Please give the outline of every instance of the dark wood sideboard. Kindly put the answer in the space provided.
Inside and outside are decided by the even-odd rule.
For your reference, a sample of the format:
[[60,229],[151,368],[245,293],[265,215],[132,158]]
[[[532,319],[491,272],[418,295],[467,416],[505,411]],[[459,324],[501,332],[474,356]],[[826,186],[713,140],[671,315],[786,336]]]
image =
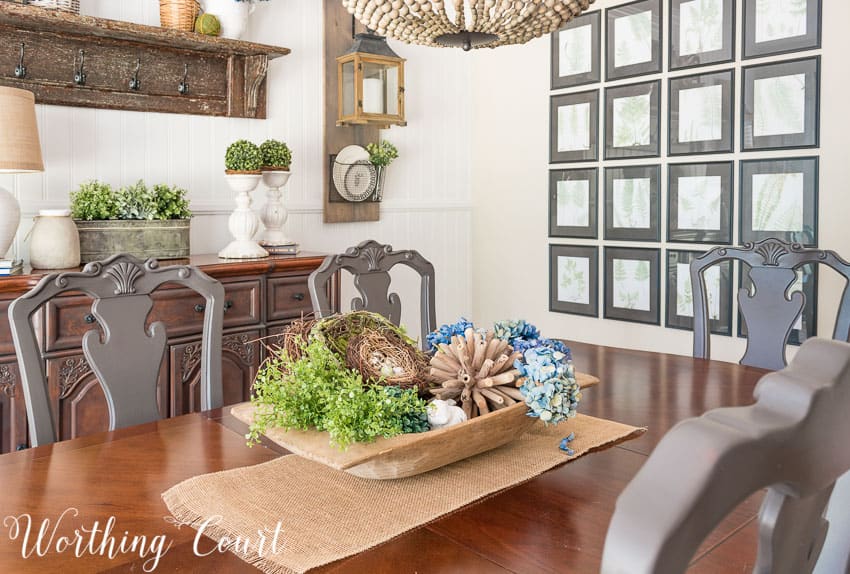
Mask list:
[[[248,400],[252,383],[266,352],[260,338],[278,336],[290,321],[313,311],[307,285],[307,277],[325,259],[322,254],[304,253],[294,257],[278,257],[252,261],[226,261],[211,255],[194,256],[188,260],[164,261],[160,264],[188,264],[196,266],[223,283],[226,292],[223,347],[224,403],[231,404]],[[81,350],[82,334],[97,327],[91,312],[91,298],[82,294],[71,294],[54,299],[40,311],[36,319],[55,420],[62,440],[108,430],[108,412],[103,392]],[[161,413],[165,418],[198,411],[203,299],[189,289],[174,285],[166,285],[152,294],[154,304],[147,322],[164,321],[170,340],[162,364],[158,388]],[[26,269],[26,274],[0,278],[0,454],[28,447],[26,411],[7,314],[8,304],[34,286],[45,273]],[[329,287],[334,308],[339,308],[339,281],[332,281]]]

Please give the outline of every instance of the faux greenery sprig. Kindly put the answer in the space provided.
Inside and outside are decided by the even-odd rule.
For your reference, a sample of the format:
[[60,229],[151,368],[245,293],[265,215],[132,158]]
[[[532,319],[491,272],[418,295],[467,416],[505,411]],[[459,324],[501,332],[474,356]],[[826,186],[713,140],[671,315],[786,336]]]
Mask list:
[[272,139],[264,141],[260,146],[260,150],[262,157],[262,168],[272,168],[281,169],[285,171],[289,169],[291,163],[292,155],[290,148],[283,142]]
[[398,149],[391,143],[385,140],[383,140],[378,143],[370,143],[365,147],[370,155],[370,161],[373,165],[381,167],[389,166],[393,161],[399,157]]
[[79,220],[104,220],[118,218],[119,208],[111,187],[107,184],[92,180],[81,184],[78,190],[70,194],[72,218]]
[[227,150],[225,156],[225,167],[227,171],[242,172],[257,172],[262,168],[263,160],[259,146],[245,139],[240,139],[230,145]]
[[293,361],[284,353],[269,359],[260,370],[254,385],[253,403],[256,407],[254,421],[247,436],[249,445],[259,442],[260,435],[270,428],[276,427],[305,430],[313,428],[329,433],[332,444],[344,449],[354,442],[370,442],[379,437],[390,437],[407,432],[427,430],[426,402],[419,398],[415,390],[404,390],[394,387],[366,384],[358,372],[347,369],[337,354],[321,341],[316,339],[304,347],[302,357]]

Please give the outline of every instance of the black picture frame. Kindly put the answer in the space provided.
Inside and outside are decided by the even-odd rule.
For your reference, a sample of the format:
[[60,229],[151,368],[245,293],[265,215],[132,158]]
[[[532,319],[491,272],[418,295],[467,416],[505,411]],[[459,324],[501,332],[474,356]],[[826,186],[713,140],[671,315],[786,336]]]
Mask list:
[[[792,328],[787,344],[799,346],[809,338],[817,336],[818,296],[818,291],[817,287],[819,266],[814,263],[807,263],[798,268],[802,272],[803,286],[802,291],[805,296],[805,303],[799,321],[801,328]],[[750,265],[739,261],[739,287],[751,291],[752,287],[752,282],[749,276]],[[742,338],[747,338],[746,322],[742,313],[739,308],[737,337]],[[789,290],[789,294],[793,291],[793,287]]]
[[[744,67],[742,73],[743,92],[741,102],[741,151],[805,148],[819,147],[820,123],[820,56]],[[803,76],[804,86],[802,109],[802,131],[788,131],[789,127],[765,125],[776,122],[783,117],[791,123],[800,119],[789,114],[792,107],[782,93],[788,93],[799,84],[799,76]],[[757,96],[756,82],[774,80],[774,83],[764,88],[764,92],[776,98],[775,104],[762,111]],[[784,84],[777,83],[784,79]]]
[[[598,168],[587,168],[585,169],[560,169],[550,170],[549,181],[549,237],[578,238],[594,239],[598,237]],[[560,186],[561,182],[575,182],[578,181],[587,181],[587,204],[586,225],[564,225],[559,220],[559,199],[561,191]]]
[[[735,60],[735,51],[736,9],[735,0],[720,0],[720,26],[721,40],[720,47],[702,51],[696,50],[692,51],[692,46],[682,46],[688,42],[682,42],[682,5],[687,4],[689,8],[694,6],[693,0],[670,0],[669,59],[669,70],[678,70],[716,64],[731,62]],[[695,30],[690,29],[692,35]]]
[[[599,250],[597,246],[577,245],[557,245],[553,244],[549,246],[550,259],[549,270],[550,274],[549,291],[549,310],[555,312],[598,317],[598,264]],[[586,302],[583,301],[581,295],[570,300],[564,300],[560,298],[561,278],[559,271],[559,257],[582,259],[587,259],[587,293]]]
[[[654,157],[660,157],[660,97],[661,85],[660,80],[605,88],[605,159],[624,159]],[[642,130],[638,134],[637,129],[643,126],[636,124],[629,130],[618,132],[620,119],[617,113],[616,101],[625,98],[635,98],[649,96],[648,124],[647,143],[641,143],[645,137]],[[624,137],[628,137],[630,133],[634,134],[635,140],[635,145],[622,145]],[[636,106],[632,105],[620,113],[640,111]]]
[[[604,251],[604,318],[625,321],[649,324],[660,325],[660,301],[659,297],[660,289],[660,264],[661,250],[656,248],[645,248],[615,247],[605,246]],[[649,291],[645,293],[646,302],[640,302],[644,295],[639,292],[631,291],[623,295],[620,290],[615,298],[615,292],[619,287],[618,283],[628,280],[634,280],[637,273],[648,273],[645,286]],[[633,308],[617,305],[617,300],[622,296],[635,299],[649,309]],[[648,267],[633,266],[633,269],[618,269],[617,261],[648,262]],[[622,273],[626,273],[625,279],[617,276]]]
[[[661,34],[663,21],[661,0],[638,0],[606,9],[606,80],[611,81],[630,77],[661,72],[663,64],[662,59],[662,43]],[[650,45],[649,49],[650,59],[617,65],[617,43],[625,29],[618,31],[618,19],[640,17],[649,11],[651,31]],[[634,49],[627,53],[634,53]]]
[[[549,164],[560,163],[598,161],[599,111],[599,90],[592,90],[583,92],[554,95],[550,97],[550,134],[549,138],[550,156]],[[559,124],[560,108],[588,104],[588,148],[580,148],[559,150]]]
[[[734,70],[729,70],[671,78],[669,78],[668,120],[668,156],[684,155],[720,153],[730,153],[734,151]],[[711,89],[720,86],[720,115],[711,119],[720,125],[704,126],[694,126],[694,122],[712,116],[707,109],[682,109],[682,94],[691,90]],[[710,134],[694,134],[694,130],[704,130],[707,128]],[[683,130],[689,131],[689,135],[683,136]]]
[[[699,243],[732,245],[733,213],[734,161],[717,162],[668,164],[668,208],[667,242]],[[694,197],[694,191],[687,186],[683,186],[682,178],[710,178],[719,178],[720,192],[719,204],[716,212],[718,225],[714,227],[715,212],[707,212],[707,208],[712,206],[706,204],[704,197]],[[698,225],[700,218],[704,221],[708,218],[713,221],[707,224]],[[683,213],[683,206],[689,208]]]
[[[740,195],[739,201],[740,217],[739,239],[743,243],[750,243],[773,237],[787,242],[798,243],[807,247],[816,247],[818,240],[818,212],[819,158],[815,156],[807,157],[740,161]],[[771,226],[780,227],[775,222],[798,218],[794,211],[776,205],[785,198],[802,193],[802,212],[799,216],[802,230],[771,229]],[[783,174],[794,174],[795,178],[785,178],[781,181],[766,179],[771,175],[775,176]],[[762,205],[766,212],[759,210],[754,219],[753,212],[756,205]]]
[[[708,289],[709,327],[711,333],[724,336],[732,336],[733,301],[733,278],[731,261],[723,261],[705,270],[706,283]],[[666,252],[666,275],[667,279],[665,321],[665,326],[669,328],[688,330],[692,331],[694,326],[692,299],[690,315],[679,313],[679,297],[682,295],[679,290],[680,273],[687,272],[686,287],[690,287],[690,263],[704,253],[697,251],[669,249]],[[717,269],[719,285],[719,290],[715,295],[717,302],[717,317],[712,317],[712,304],[711,300],[713,292],[708,284],[708,274],[713,269]],[[679,265],[686,265],[689,269],[680,269]]]
[[[604,202],[604,240],[641,241],[656,242],[660,240],[660,193],[661,165],[609,167],[605,169]],[[648,180],[649,188],[645,214],[638,209],[642,202],[634,194],[634,185],[626,189],[618,190],[617,181],[628,180]],[[622,225],[624,216],[637,217],[648,220],[649,227],[638,226],[630,227]],[[620,191],[627,197],[631,197],[631,204],[627,209],[618,211],[621,217],[618,218],[617,203],[617,197]]]
[[[552,90],[575,87],[600,82],[601,78],[601,9],[591,12],[587,12],[569,21],[558,30],[551,34],[550,82]],[[585,48],[590,50],[591,69],[587,72],[564,75],[560,75],[561,54],[561,41],[562,35],[566,35],[575,30],[581,29],[590,26],[589,46]]]
[[[797,35],[759,41],[758,36],[759,28],[757,10],[757,0],[743,0],[743,59],[747,59],[812,49],[821,48],[822,14],[822,0],[807,0],[805,33]],[[775,11],[770,11],[769,17],[774,24],[777,17],[782,16]]]

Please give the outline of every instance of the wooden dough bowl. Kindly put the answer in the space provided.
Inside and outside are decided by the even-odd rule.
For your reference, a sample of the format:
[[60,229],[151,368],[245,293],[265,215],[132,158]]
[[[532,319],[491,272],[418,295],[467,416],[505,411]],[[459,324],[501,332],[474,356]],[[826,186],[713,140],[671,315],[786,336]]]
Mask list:
[[[388,439],[380,438],[371,443],[354,443],[345,451],[331,446],[328,432],[274,429],[269,429],[265,434],[269,439],[293,453],[362,478],[373,479],[394,479],[414,476],[502,446],[515,439],[530,429],[539,419],[527,416],[527,407],[523,402],[510,406],[450,427],[421,433],[399,435]],[[231,413],[238,419],[248,424],[253,421],[254,406],[248,402],[232,407]],[[599,384],[599,379],[585,373],[576,373],[576,379],[582,390]]]

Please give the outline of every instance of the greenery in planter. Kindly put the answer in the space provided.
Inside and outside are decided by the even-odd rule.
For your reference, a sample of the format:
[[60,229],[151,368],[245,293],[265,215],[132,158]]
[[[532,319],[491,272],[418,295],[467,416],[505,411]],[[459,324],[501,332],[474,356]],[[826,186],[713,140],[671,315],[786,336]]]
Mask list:
[[259,147],[255,144],[247,140],[241,139],[231,144],[226,151],[225,160],[225,167],[227,171],[234,172],[259,172],[263,164],[263,157]]
[[72,218],[80,220],[100,220],[117,219],[119,211],[119,206],[111,187],[107,184],[92,180],[81,184],[78,190],[70,194]]
[[257,407],[254,421],[247,436],[250,445],[258,443],[263,432],[273,427],[307,430],[312,428],[329,433],[332,443],[342,449],[354,442],[370,442],[379,437],[391,437],[407,432],[422,432],[428,430],[425,401],[419,398],[415,389],[402,390],[398,387],[366,384],[359,372],[347,368],[340,356],[318,338],[303,346],[299,358],[292,360],[286,352],[276,353],[266,361],[255,379],[253,403]]
[[70,193],[72,217],[78,220],[98,221],[103,220],[165,220],[190,218],[189,202],[186,198],[187,191],[178,187],[158,184],[149,189],[141,179],[138,182],[115,191],[107,184],[96,181],[90,181],[82,184],[78,191]]
[[286,143],[272,139],[264,141],[260,146],[260,151],[262,155],[262,165],[264,169],[288,171],[290,167],[292,155],[290,150]]
[[365,147],[370,155],[370,162],[374,165],[380,167],[387,167],[399,156],[398,149],[390,142],[383,140],[378,143],[370,143]]

